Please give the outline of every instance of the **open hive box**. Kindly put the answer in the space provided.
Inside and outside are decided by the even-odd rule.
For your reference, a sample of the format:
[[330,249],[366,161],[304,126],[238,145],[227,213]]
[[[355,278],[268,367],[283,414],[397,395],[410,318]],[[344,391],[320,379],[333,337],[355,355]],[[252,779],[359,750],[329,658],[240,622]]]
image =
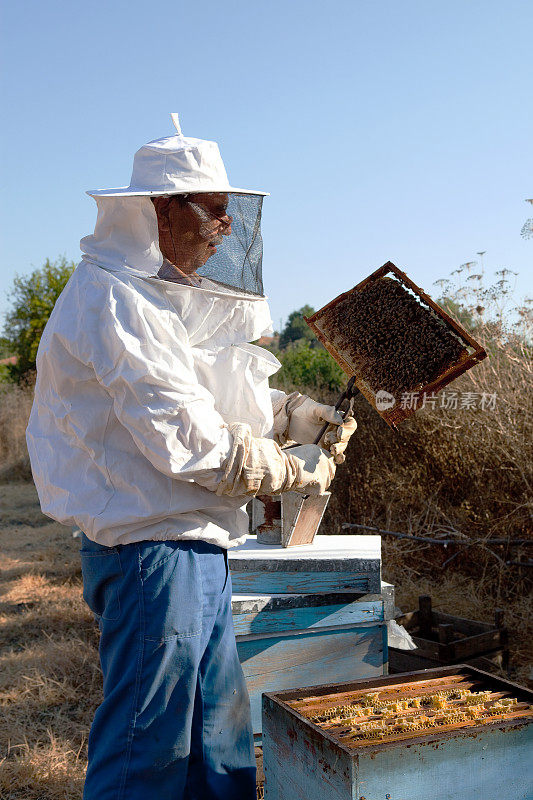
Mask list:
[[305,320],[347,375],[356,377],[355,385],[389,425],[394,426],[413,414],[423,403],[464,372],[486,357],[486,352],[461,325],[454,320],[390,261],[350,290],[339,296]]
[[533,798],[533,774],[530,766],[533,735],[533,692],[466,665],[458,665],[332,686],[325,686],[265,695],[263,703],[263,741],[265,776],[268,800],[338,800],[342,798],[362,800],[427,800],[437,797],[441,800],[480,798],[484,800]]

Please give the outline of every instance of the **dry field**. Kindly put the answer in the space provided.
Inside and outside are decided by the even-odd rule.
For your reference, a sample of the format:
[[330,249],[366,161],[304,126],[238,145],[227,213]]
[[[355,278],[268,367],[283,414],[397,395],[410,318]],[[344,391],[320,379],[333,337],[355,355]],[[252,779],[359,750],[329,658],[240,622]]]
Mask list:
[[[98,631],[82,600],[78,546],[69,529],[52,522],[41,514],[33,483],[22,482],[0,485],[0,566],[2,573],[0,592],[0,796],[5,800],[80,800],[85,767],[88,729],[101,692],[97,655]],[[398,604],[405,610],[416,607],[418,594],[431,593],[437,608],[477,619],[491,619],[491,598],[479,593],[475,579],[454,575],[437,582],[425,577],[417,577],[404,565],[415,558],[408,544],[384,543],[385,578],[396,583]],[[511,630],[513,678],[520,680],[528,676],[527,664],[532,662],[531,633],[526,633],[531,604],[522,598],[506,604],[506,617]]]
[[[511,677],[521,683],[529,679],[533,662],[531,569],[507,563],[531,559],[531,546],[516,546],[516,540],[531,537],[533,442],[531,403],[532,349],[489,333],[490,357],[453,385],[460,394],[476,393],[478,409],[429,409],[419,412],[395,434],[360,397],[354,410],[360,427],[347,452],[347,463],[338,470],[322,533],[338,533],[343,522],[377,525],[390,530],[458,541],[448,548],[389,537],[383,539],[384,578],[396,585],[397,604],[404,612],[416,608],[418,594],[432,594],[434,608],[474,619],[492,621],[495,606],[504,607],[511,643]],[[0,635],[0,796],[5,800],[80,800],[82,788],[89,725],[101,691],[97,657],[98,631],[82,600],[78,545],[68,530],[41,515],[24,445],[24,430],[31,403],[31,388],[0,387]],[[479,409],[481,394],[497,395],[494,407]]]
[[91,717],[101,692],[97,655],[98,631],[81,597],[81,574],[78,551],[79,545],[67,528],[52,522],[41,514],[35,489],[32,483],[12,483],[0,486],[0,565],[2,576],[0,591],[0,796],[6,800],[78,800],[81,796],[86,757],[87,735]]

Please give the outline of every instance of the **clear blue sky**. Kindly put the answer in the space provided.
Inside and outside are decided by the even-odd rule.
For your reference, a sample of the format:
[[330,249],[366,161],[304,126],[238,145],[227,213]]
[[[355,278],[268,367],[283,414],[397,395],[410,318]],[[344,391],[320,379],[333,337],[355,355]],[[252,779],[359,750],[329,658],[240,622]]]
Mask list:
[[487,272],[506,266],[519,272],[518,294],[531,292],[533,241],[520,239],[520,227],[533,211],[523,200],[533,196],[532,36],[533,4],[528,0],[446,0],[343,0],[326,3],[313,0],[227,0],[215,2],[88,0],[4,0],[2,16],[3,85],[3,185],[0,311],[6,308],[6,294],[16,273],[24,273],[61,254],[78,261],[80,238],[93,230],[96,206],[85,189],[128,184],[133,153],[144,142],[172,133],[169,111],[179,111],[185,135],[218,140],[233,185],[270,190],[264,205],[264,279],[275,323],[306,302],[319,307],[390,258],[433,295],[439,293],[432,283],[484,249]]

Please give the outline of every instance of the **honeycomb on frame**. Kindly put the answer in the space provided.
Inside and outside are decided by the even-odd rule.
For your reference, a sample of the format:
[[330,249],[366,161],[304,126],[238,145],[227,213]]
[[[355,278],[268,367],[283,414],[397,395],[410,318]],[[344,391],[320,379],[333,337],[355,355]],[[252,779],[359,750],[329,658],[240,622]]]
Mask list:
[[[312,722],[334,734],[342,741],[356,743],[387,741],[430,733],[435,730],[450,726],[460,727],[503,719],[532,715],[533,706],[500,692],[453,686],[431,692],[391,697],[388,689],[356,695],[352,702],[321,708],[317,714],[307,713],[297,703],[289,703]],[[411,684],[406,690],[416,688]]]

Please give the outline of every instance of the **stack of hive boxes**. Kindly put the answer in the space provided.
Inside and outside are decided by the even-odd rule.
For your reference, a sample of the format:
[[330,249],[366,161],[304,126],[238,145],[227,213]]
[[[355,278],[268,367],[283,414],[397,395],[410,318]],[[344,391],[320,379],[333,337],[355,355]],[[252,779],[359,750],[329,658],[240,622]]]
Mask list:
[[232,610],[238,650],[250,694],[254,735],[261,735],[261,693],[380,676],[387,673],[387,623],[394,614],[394,587],[381,581],[381,539],[376,536],[316,536],[312,544],[286,548],[276,545],[258,543],[256,536],[250,535],[245,545],[228,553],[233,585]]

